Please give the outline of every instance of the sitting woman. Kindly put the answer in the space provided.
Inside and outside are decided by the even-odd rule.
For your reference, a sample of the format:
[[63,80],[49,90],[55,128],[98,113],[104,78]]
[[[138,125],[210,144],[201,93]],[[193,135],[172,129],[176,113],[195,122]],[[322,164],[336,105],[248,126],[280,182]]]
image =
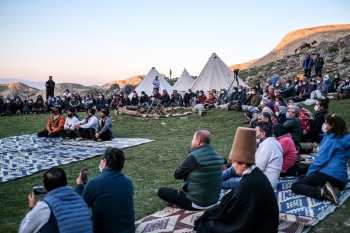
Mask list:
[[273,125],[273,133],[275,138],[277,139],[281,146],[283,150],[283,161],[282,170],[280,174],[280,177],[287,176],[288,172],[289,169],[293,166],[296,159],[297,151],[291,136],[282,124],[276,123],[278,124]]
[[350,137],[346,124],[343,118],[334,114],[326,116],[325,123],[327,132],[324,136],[320,144],[319,151],[308,171],[305,177],[300,179],[295,183],[291,187],[292,192],[298,194],[306,195],[306,196],[320,200],[328,200],[337,205],[339,205],[339,201],[337,195],[337,190],[332,187],[335,187],[340,190],[344,189],[348,181],[347,164],[349,159]]
[[255,166],[255,150],[256,152],[255,142],[256,130],[248,128],[238,127],[233,146],[229,157],[233,161],[232,165],[237,175],[242,176],[242,178],[236,189],[227,193],[218,204],[205,211],[203,215],[196,220],[194,226],[194,230],[201,233],[218,232],[222,233],[229,232],[277,232],[279,221],[279,211],[276,198],[270,182],[261,170]]
[[310,126],[310,130],[309,132],[303,131],[304,135],[305,135],[305,139],[312,141],[310,142],[315,142],[320,143],[322,139],[321,135],[319,134],[323,134],[322,127],[324,123],[325,115],[327,115],[328,111],[329,104],[329,100],[330,99],[327,98],[316,101],[315,110],[316,112],[314,118],[311,125]]

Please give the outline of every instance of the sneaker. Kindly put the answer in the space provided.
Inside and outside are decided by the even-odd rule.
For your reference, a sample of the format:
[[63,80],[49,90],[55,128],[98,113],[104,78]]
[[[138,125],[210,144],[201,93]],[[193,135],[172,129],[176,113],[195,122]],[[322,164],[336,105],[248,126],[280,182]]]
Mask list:
[[343,96],[340,92],[339,95],[339,100],[343,100]]
[[229,103],[227,107],[228,107],[228,111],[232,111],[231,110],[232,103]]
[[[321,195],[324,199],[328,200],[334,204],[338,206],[339,204],[339,200],[337,196],[336,192],[331,185],[327,182],[321,189],[323,190],[323,193]],[[339,190],[338,191],[339,193]]]
[[79,138],[77,138],[76,141],[83,141],[85,139],[81,137]]
[[250,121],[246,120],[242,122],[244,123],[242,124],[250,124]]

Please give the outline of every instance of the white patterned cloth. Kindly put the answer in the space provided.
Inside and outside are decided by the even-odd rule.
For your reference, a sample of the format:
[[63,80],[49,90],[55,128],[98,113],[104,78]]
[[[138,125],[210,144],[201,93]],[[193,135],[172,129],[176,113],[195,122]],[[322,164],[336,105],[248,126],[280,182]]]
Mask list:
[[154,140],[138,138],[114,138],[113,140],[101,142],[85,141],[76,142],[74,139],[66,140],[59,138],[38,138],[35,133],[30,135],[17,136],[0,139],[0,183],[5,182],[33,174],[33,173],[53,167],[80,161],[89,158],[94,157],[98,155],[102,155],[107,147],[112,147],[125,148],[151,142]]

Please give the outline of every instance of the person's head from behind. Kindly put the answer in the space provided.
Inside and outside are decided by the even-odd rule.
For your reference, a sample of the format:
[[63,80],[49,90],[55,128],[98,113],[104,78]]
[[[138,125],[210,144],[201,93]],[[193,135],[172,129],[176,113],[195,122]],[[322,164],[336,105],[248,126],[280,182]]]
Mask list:
[[237,175],[242,176],[243,172],[249,168],[254,164],[255,164],[255,157],[256,147],[255,140],[256,130],[249,128],[242,127],[238,127],[236,133],[232,147],[229,157],[232,161],[232,167],[234,168]]
[[45,171],[43,177],[44,189],[46,193],[51,191],[57,188],[66,186],[68,184],[66,174],[62,168],[57,167],[53,167]]
[[337,137],[341,137],[349,133],[347,127],[345,120],[341,117],[335,114],[331,114],[333,115],[326,115],[325,118],[326,129],[328,134],[334,133],[332,134]]
[[273,136],[273,132],[272,125],[270,123],[262,121],[263,122],[257,122],[256,125],[255,129],[256,131],[256,138],[262,140],[260,139],[264,139],[268,137],[272,137]]
[[195,149],[203,145],[210,144],[211,139],[211,135],[210,135],[209,131],[205,130],[200,130],[195,133],[191,142],[191,149]]
[[325,99],[321,99],[316,102],[315,106],[314,110],[315,108],[315,111],[324,110],[322,109],[327,110],[329,107],[329,99],[327,96]]
[[282,125],[284,124],[277,123],[273,125],[273,136],[277,138],[278,138],[284,135],[288,134],[288,133],[287,129]]
[[103,169],[107,167],[115,170],[120,171],[123,169],[125,158],[123,150],[120,148],[108,147],[105,151],[103,155],[102,154],[102,159],[100,163],[100,167],[101,173]]

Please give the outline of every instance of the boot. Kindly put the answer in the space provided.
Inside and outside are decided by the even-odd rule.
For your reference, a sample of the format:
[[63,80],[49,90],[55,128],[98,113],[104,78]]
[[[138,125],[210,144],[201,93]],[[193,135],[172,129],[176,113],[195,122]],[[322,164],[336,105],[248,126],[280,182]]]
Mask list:
[[339,95],[339,100],[343,100],[343,96],[340,92]]

